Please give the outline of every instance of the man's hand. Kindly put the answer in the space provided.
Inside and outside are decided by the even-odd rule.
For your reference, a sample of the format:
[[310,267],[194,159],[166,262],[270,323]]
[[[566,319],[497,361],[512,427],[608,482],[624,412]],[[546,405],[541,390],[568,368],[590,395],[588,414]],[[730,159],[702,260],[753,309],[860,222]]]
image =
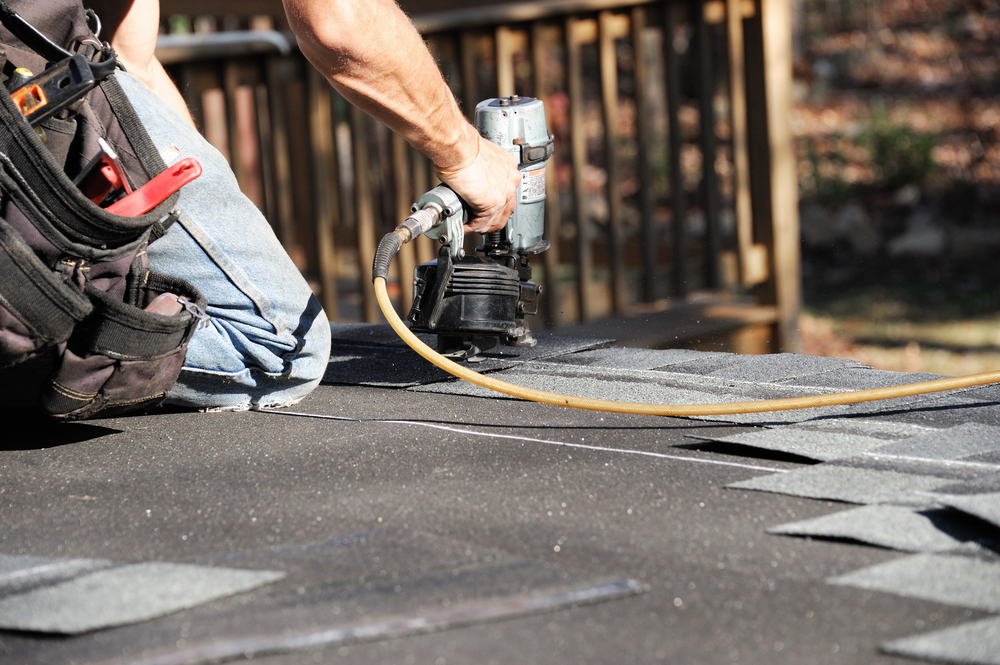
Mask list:
[[489,233],[505,226],[516,205],[516,190],[522,178],[513,157],[494,144],[476,135],[478,146],[473,160],[466,165],[450,169],[435,168],[442,181],[453,189],[471,208],[471,216],[465,227],[466,232]]

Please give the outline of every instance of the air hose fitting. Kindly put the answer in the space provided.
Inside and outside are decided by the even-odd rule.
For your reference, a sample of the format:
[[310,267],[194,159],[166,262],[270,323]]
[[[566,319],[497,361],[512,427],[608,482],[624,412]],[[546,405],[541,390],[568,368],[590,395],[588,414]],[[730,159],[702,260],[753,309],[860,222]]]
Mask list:
[[397,228],[396,230],[383,236],[378,246],[373,260],[372,275],[373,282],[380,277],[384,280],[387,279],[389,267],[393,258],[399,251],[403,244],[409,240],[409,232],[405,229]]

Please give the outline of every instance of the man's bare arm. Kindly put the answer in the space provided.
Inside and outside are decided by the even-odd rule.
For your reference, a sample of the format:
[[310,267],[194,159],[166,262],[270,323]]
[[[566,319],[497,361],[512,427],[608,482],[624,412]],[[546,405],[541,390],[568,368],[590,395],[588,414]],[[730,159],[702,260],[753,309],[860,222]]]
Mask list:
[[288,18],[304,55],[347,99],[384,123],[430,159],[444,182],[453,187],[473,208],[474,215],[467,226],[470,231],[485,232],[501,228],[506,222],[515,204],[515,193],[520,177],[513,159],[492,143],[482,140],[474,128],[466,121],[420,36],[393,0],[283,0]]
[[155,57],[156,40],[159,27],[159,0],[89,0],[86,4],[96,12],[102,23],[102,39],[109,41],[128,72],[136,76],[165,102],[194,126],[190,112],[181,94],[160,63]]

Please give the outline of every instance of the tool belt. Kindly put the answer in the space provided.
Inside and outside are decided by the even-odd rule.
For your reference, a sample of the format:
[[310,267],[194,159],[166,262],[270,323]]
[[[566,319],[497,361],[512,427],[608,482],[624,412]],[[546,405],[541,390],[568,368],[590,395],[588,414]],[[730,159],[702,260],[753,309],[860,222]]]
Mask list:
[[[167,168],[114,77],[114,52],[89,34],[75,45],[58,46],[49,42],[0,0],[0,22],[17,38],[1,45],[5,52],[4,80],[27,75],[14,67],[50,74],[50,81],[40,76],[28,80],[30,98],[25,102],[23,85],[16,90],[0,89],[0,382],[8,394],[34,401],[45,414],[62,421],[107,416],[160,403],[175,382],[183,364],[188,343],[197,326],[205,320],[205,299],[189,282],[151,270],[145,247],[175,219],[176,192],[137,216],[115,215],[114,190],[105,198],[82,190],[84,170],[100,161],[100,145],[116,146],[121,154],[119,175],[137,190]],[[72,100],[61,92],[78,85],[90,90]],[[53,112],[39,122],[28,120],[41,111]]]

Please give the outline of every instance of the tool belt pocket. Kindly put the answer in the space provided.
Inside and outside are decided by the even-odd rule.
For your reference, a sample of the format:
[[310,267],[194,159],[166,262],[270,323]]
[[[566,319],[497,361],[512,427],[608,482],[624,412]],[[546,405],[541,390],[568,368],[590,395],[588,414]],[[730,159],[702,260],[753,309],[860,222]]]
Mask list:
[[[137,295],[134,304],[116,299],[105,292],[88,285],[83,292],[93,307],[91,313],[73,329],[56,369],[41,391],[40,404],[44,412],[55,419],[70,420],[109,416],[155,405],[162,401],[177,379],[183,365],[188,343],[198,325],[207,319],[204,313],[206,304],[202,295],[186,281],[147,270],[141,285],[134,290]],[[145,310],[161,294],[180,312],[163,314]]]
[[0,217],[0,369],[18,365],[66,342],[77,324],[85,319],[93,309],[90,299],[47,267],[9,224]]

